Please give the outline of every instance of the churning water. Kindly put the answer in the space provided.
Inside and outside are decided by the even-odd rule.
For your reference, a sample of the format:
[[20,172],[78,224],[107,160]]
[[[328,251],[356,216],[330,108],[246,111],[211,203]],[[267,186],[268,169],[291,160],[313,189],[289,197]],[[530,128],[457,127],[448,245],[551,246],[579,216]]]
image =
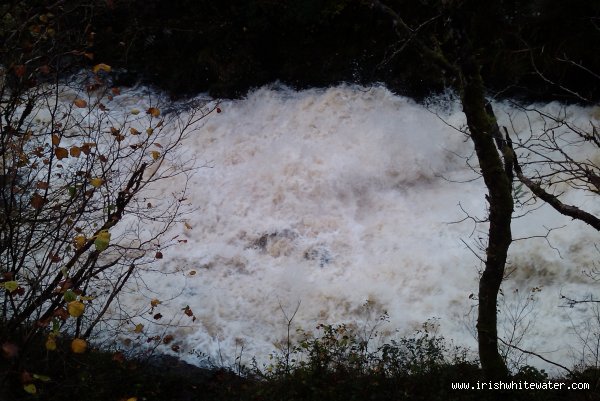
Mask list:
[[[264,86],[242,99],[220,103],[220,113],[212,112],[185,142],[183,151],[208,167],[198,169],[190,178],[187,198],[195,210],[167,236],[184,240],[166,250],[158,268],[174,274],[147,273],[144,280],[153,291],[127,293],[123,301],[129,305],[149,305],[151,299],[159,298],[163,324],[172,316],[179,327],[146,326],[147,333],[171,333],[185,360],[200,363],[189,351],[196,350],[229,362],[243,350],[244,361],[256,356],[260,362],[286,338],[287,320],[298,309],[291,326],[311,330],[319,323],[349,323],[361,327],[375,324],[379,314],[387,310],[390,320],[379,328],[390,335],[411,333],[429,319],[436,318],[441,335],[475,349],[474,326],[476,301],[469,295],[477,293],[480,249],[486,238],[486,224],[474,222],[486,216],[485,186],[468,164],[476,166],[471,141],[457,129],[465,124],[458,103],[443,98],[433,99],[427,108],[380,87],[367,88],[343,85],[326,89],[299,91]],[[503,287],[500,305],[500,334],[507,339],[527,327],[525,339],[519,345],[571,366],[581,355],[580,335],[591,335],[584,325],[591,323],[592,304],[568,308],[560,294],[582,298],[598,289],[581,271],[591,269],[598,260],[598,232],[564,218],[548,207],[537,203],[535,211],[515,221],[513,238],[547,236],[516,241],[510,248],[510,275]],[[531,114],[528,118],[505,104],[495,104],[500,123],[527,132],[542,128],[542,123]],[[597,199],[572,192],[569,199],[593,212],[600,210]],[[569,115],[583,125],[593,118],[593,109],[570,108]],[[170,194],[182,183],[171,179],[158,189]],[[559,104],[539,106],[550,112],[563,110]],[[181,312],[188,305],[197,319],[193,321]],[[136,92],[125,92],[121,96],[135,98]],[[125,333],[122,337],[135,338],[136,333]],[[369,300],[370,313],[362,306]]]

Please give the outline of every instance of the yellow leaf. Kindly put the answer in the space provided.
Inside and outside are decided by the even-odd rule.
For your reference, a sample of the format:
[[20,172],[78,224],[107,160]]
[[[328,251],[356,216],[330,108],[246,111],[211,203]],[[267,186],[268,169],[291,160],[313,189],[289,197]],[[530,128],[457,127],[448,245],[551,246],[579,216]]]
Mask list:
[[94,244],[97,250],[101,252],[105,250],[108,246],[110,241],[111,235],[109,231],[107,230],[101,230],[97,235]]
[[82,248],[86,243],[86,239],[84,235],[79,235],[75,237],[74,240],[75,247],[77,250]]
[[131,397],[126,400],[127,401],[136,401],[139,399],[136,397]]
[[55,351],[57,348],[56,340],[55,340],[54,336],[50,335],[47,339],[45,344],[45,348],[49,351]]
[[67,149],[60,147],[56,147],[55,150],[55,154],[58,160],[61,160],[68,157],[69,155],[69,153]]
[[17,281],[7,281],[3,283],[4,288],[8,291],[11,292],[15,291],[18,287],[19,285]]
[[150,107],[147,111],[147,113],[151,115],[153,117],[158,117],[160,115],[160,111],[159,109],[154,107]]
[[101,186],[105,181],[101,178],[95,177],[97,178],[94,178],[90,179],[90,183],[93,187],[97,188]]
[[151,305],[153,308],[157,306],[161,303],[161,301],[157,299],[152,299],[151,301]]
[[72,352],[80,354],[85,352],[87,347],[87,345],[86,341],[82,339],[76,338],[71,343],[71,348]]
[[158,151],[151,151],[150,153],[152,158],[154,159],[152,160],[156,160],[160,158],[160,152]]
[[87,106],[87,102],[83,99],[82,99],[79,98],[74,101],[75,106],[79,108],[85,108]]
[[23,388],[27,393],[31,394],[35,394],[37,393],[37,389],[35,385],[36,384],[31,383],[23,386]]
[[144,327],[144,325],[142,324],[137,324],[135,327],[134,332],[137,333],[141,333]]
[[141,112],[140,111],[139,109],[132,109],[131,112],[131,114],[136,115],[137,115]]
[[146,132],[148,136],[152,135],[153,131],[154,131],[153,128],[148,128],[146,131]]
[[85,306],[82,302],[78,301],[72,301],[67,304],[67,309],[69,314],[73,317],[79,317],[84,314]]
[[103,63],[99,63],[92,68],[92,70],[96,75],[99,71],[110,72],[111,70],[111,66],[108,65]]
[[190,229],[191,231],[192,227],[192,226],[186,222],[184,222],[184,225],[186,229]]

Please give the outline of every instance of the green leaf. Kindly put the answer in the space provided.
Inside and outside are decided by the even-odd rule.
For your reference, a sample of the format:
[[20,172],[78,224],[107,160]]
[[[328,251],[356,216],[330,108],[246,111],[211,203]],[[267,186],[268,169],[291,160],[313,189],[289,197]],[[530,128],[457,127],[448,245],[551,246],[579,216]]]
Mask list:
[[48,376],[43,375],[33,374],[33,378],[39,380],[43,382],[47,382],[51,380],[52,379]]
[[101,230],[97,235],[95,240],[94,243],[95,246],[97,251],[101,252],[107,249],[108,246],[110,241],[111,235],[108,231],[109,230]]
[[28,393],[31,394],[35,394],[37,393],[37,389],[35,385],[36,384],[31,383],[23,386],[24,390]]
[[66,291],[65,292],[63,296],[65,301],[67,302],[71,302],[76,300],[77,299],[77,295],[71,290],[70,289]]
[[17,281],[8,281],[3,283],[4,286],[7,291],[11,292],[15,291],[18,287],[19,285]]

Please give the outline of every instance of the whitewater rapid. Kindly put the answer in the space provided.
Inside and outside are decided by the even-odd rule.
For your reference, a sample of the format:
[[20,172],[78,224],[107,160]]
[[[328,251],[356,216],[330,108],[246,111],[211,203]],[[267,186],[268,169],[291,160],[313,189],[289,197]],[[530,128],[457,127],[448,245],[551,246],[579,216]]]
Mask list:
[[[156,333],[173,335],[173,342],[157,348],[167,353],[175,343],[183,360],[201,365],[202,361],[193,351],[210,356],[213,361],[231,363],[241,354],[245,363],[256,357],[260,364],[286,340],[287,322],[297,308],[291,327],[312,330],[320,323],[347,323],[362,328],[374,325],[385,310],[390,318],[378,327],[384,336],[411,334],[429,319],[435,319],[440,334],[455,343],[476,349],[474,322],[478,282],[480,243],[485,240],[486,225],[469,218],[482,219],[486,216],[485,186],[466,162],[474,163],[472,145],[466,136],[452,127],[465,126],[459,103],[442,97],[430,100],[428,108],[380,87],[365,88],[346,85],[301,91],[265,86],[238,100],[225,101],[196,127],[184,144],[184,157],[193,156],[202,167],[190,177],[187,197],[193,211],[167,235],[182,241],[164,251],[154,268],[168,274],[146,272],[143,279],[152,292],[131,286],[121,301],[131,309],[148,305],[153,298],[162,301],[152,313],[162,313],[161,326],[152,326],[149,318],[131,321],[118,340],[118,346]],[[584,325],[591,323],[592,304],[568,308],[560,294],[581,297],[597,290],[581,271],[590,270],[598,259],[597,232],[559,215],[546,205],[514,222],[514,238],[546,235],[548,229],[556,228],[545,238],[520,239],[511,246],[509,270],[513,272],[503,286],[500,308],[500,335],[509,338],[513,326],[520,330],[528,324],[525,339],[519,345],[570,366],[577,362],[581,345],[577,338]],[[528,126],[507,104],[495,104],[500,124]],[[598,212],[597,200],[573,194],[573,200]],[[573,118],[593,119],[590,109],[572,108]],[[158,191],[173,193],[182,182],[169,179]],[[140,322],[145,324],[143,336],[130,330]],[[187,306],[194,312],[195,322],[181,312]],[[529,362],[538,366],[548,367],[532,357]],[[523,319],[510,318],[517,312],[526,314]],[[124,92],[119,96],[135,98],[135,93]],[[369,312],[362,306],[369,300]]]

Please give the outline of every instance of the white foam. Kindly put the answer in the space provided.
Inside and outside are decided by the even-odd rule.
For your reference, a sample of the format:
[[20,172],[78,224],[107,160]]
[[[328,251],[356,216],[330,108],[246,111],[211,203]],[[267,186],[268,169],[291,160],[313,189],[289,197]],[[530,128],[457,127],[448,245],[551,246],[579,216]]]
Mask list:
[[[150,298],[166,299],[181,291],[179,297],[158,306],[163,316],[182,316],[181,309],[189,304],[198,320],[177,318],[186,327],[169,329],[184,352],[193,349],[231,361],[244,343],[244,357],[262,360],[285,338],[287,315],[301,302],[292,326],[311,330],[317,323],[365,322],[361,307],[368,299],[391,316],[385,329],[409,334],[427,319],[438,316],[441,333],[459,343],[474,347],[472,319],[475,303],[468,295],[477,293],[479,261],[463,242],[476,249],[479,236],[485,239],[486,226],[464,219],[462,208],[472,216],[485,217],[485,188],[482,181],[452,182],[477,177],[466,165],[464,158],[472,153],[471,143],[424,107],[380,87],[366,88],[340,86],[322,90],[257,89],[242,100],[222,102],[221,113],[212,113],[184,145],[188,153],[213,167],[198,170],[191,179],[189,199],[197,210],[187,219],[190,229],[178,224],[172,234],[188,241],[165,251],[161,269],[181,271],[173,276],[146,274],[146,282],[158,292],[124,297],[131,305],[148,303]],[[576,222],[570,222],[546,206],[514,223],[514,238],[546,234],[544,227],[567,226],[548,235],[562,257],[541,238],[515,242],[510,251],[514,275],[505,283],[504,292],[510,310],[520,298],[513,291],[517,288],[526,293],[533,287],[544,286],[535,296],[537,317],[523,345],[568,365],[573,342],[571,319],[581,319],[583,311],[561,307],[560,291],[576,295],[592,290],[579,272],[598,259],[593,246],[598,233]],[[464,121],[455,103],[445,108],[443,119],[457,125]],[[573,113],[587,119],[590,111],[573,107]],[[597,207],[592,200],[575,196],[571,199]],[[164,182],[163,192],[172,192],[175,181]],[[518,119],[508,105],[495,105]],[[498,113],[501,124],[506,124],[506,113]],[[199,362],[193,356],[185,355],[189,362]]]

